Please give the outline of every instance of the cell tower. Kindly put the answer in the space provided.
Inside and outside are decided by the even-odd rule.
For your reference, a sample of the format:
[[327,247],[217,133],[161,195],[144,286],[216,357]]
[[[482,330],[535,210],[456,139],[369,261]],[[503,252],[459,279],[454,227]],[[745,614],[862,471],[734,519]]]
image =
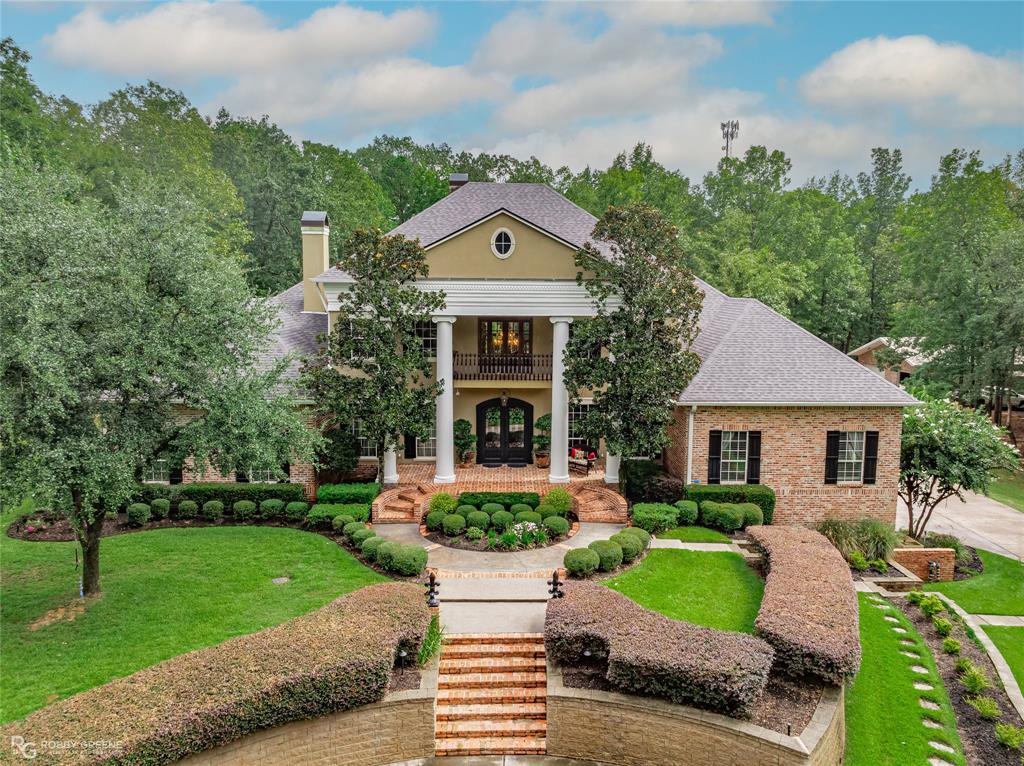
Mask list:
[[721,130],[724,143],[723,148],[726,157],[731,157],[732,143],[738,137],[739,131],[739,120],[731,120],[726,122],[721,123]]

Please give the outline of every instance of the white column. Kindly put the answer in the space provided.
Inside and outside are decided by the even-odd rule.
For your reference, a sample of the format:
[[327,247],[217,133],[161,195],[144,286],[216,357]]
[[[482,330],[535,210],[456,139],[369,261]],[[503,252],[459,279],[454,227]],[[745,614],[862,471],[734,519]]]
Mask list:
[[604,480],[606,484],[617,484],[619,480],[620,455],[605,454],[605,473]]
[[453,325],[456,317],[448,316],[433,316],[437,329],[436,379],[443,387],[436,401],[436,450],[434,483],[453,483],[455,479],[453,429],[454,415],[453,344]]
[[551,437],[551,456],[549,480],[552,483],[569,483],[568,464],[568,394],[564,381],[564,353],[569,337],[569,326],[574,320],[570,317],[550,317],[553,326],[552,365],[552,395],[551,414],[552,418]]
[[384,473],[383,480],[384,484],[398,484],[399,478],[397,467],[397,454],[394,446],[390,446],[385,450],[384,457]]

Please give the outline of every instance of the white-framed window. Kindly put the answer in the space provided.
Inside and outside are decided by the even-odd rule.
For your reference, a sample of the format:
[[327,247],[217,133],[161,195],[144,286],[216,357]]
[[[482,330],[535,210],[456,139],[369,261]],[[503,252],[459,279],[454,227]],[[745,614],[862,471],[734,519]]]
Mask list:
[[144,468],[142,480],[145,483],[159,483],[168,484],[170,481],[170,468],[167,459],[157,459]]
[[249,483],[275,483],[277,479],[273,468],[259,468],[251,467],[247,473]]
[[357,418],[352,422],[352,433],[356,438],[359,445],[360,458],[377,458],[377,445],[375,440],[371,440],[368,436],[363,433],[363,428],[361,419]]
[[734,483],[745,483],[746,479],[748,444],[748,433],[744,431],[722,431],[720,460],[720,480],[721,484]]
[[589,440],[582,430],[582,421],[585,419],[591,408],[590,404],[578,403],[580,404],[571,404],[569,408],[568,433],[568,445],[570,449],[584,449],[590,447],[596,447],[596,445],[590,444]]
[[416,438],[416,458],[432,458],[436,457],[436,424],[431,424],[428,438]]
[[839,443],[837,473],[837,483],[860,483],[863,479],[863,472],[865,440],[865,432],[860,431],[839,433]]
[[415,325],[415,333],[425,352],[432,357],[436,357],[437,351],[437,324],[430,320],[424,321],[417,321]]
[[492,235],[490,243],[491,249],[493,254],[500,259],[505,259],[513,254],[515,247],[515,240],[511,231],[505,228],[498,228]]

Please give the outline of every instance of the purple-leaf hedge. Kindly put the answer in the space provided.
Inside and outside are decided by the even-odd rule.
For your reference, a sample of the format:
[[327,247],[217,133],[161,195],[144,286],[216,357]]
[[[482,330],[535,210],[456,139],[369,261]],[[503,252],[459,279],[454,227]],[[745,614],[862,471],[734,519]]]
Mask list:
[[92,752],[81,749],[54,751],[40,748],[34,763],[93,763],[146,765],[170,764],[188,756],[232,741],[257,730],[360,706],[380,700],[388,689],[397,653],[402,648],[414,657],[431,618],[419,584],[387,583],[369,586],[334,600],[319,610],[265,630],[176,657],[49,706],[0,729],[5,744],[15,735],[31,742],[51,741],[112,742],[117,746]]
[[855,675],[860,665],[861,653],[859,638],[858,605],[849,567],[834,546],[821,533],[801,527],[776,527],[757,526],[748,528],[748,534],[766,554],[769,570],[762,604],[755,622],[755,632],[775,648],[777,668],[793,676],[812,675],[834,684],[841,684]]
[[565,587],[565,597],[548,601],[545,628],[545,646],[549,657],[565,666],[583,666],[602,662],[607,680],[621,691],[664,698],[677,703],[691,705],[737,717],[749,717],[764,691],[773,662],[773,650],[766,642],[746,634],[721,631],[671,619],[642,607],[627,597],[602,585],[586,582],[568,582]]

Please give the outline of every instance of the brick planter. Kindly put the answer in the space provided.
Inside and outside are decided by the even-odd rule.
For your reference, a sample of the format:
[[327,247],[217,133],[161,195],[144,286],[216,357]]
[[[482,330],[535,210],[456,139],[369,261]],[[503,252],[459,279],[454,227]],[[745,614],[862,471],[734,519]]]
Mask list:
[[938,581],[949,581],[954,579],[955,559],[955,550],[947,548],[906,547],[894,549],[892,556],[893,561],[911,572],[925,582],[930,581],[929,568],[929,562],[936,562],[939,566]]

